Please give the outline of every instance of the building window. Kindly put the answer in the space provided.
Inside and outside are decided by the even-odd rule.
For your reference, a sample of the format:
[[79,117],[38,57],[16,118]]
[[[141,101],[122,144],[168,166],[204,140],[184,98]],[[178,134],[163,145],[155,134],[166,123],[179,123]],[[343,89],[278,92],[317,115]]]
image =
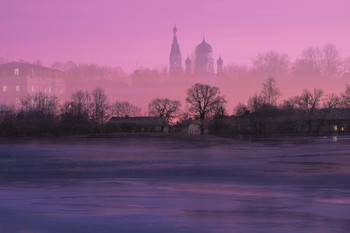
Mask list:
[[49,87],[49,93],[53,92],[52,91],[51,87],[50,89]]
[[3,86],[3,92],[7,92],[7,86]]
[[33,93],[34,91],[34,87],[33,85],[31,89],[32,91]]
[[21,103],[20,102],[19,98],[15,98],[17,99],[15,100],[17,105]]
[[14,75],[19,75],[19,68],[15,68],[14,71]]
[[19,92],[20,90],[20,86],[18,85],[16,85],[16,91]]

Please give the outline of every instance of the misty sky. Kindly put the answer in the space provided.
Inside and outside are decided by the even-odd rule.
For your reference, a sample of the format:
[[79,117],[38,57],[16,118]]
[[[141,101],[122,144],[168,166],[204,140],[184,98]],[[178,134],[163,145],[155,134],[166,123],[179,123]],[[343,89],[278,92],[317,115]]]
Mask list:
[[311,45],[320,46],[330,42],[336,44],[342,56],[350,56],[350,0],[260,0],[242,1],[224,0],[220,1],[204,0],[124,0],[62,0],[58,1],[36,0],[2,0],[0,11],[0,27],[2,32],[0,38],[0,56],[6,57],[8,53],[9,60],[23,59],[30,61],[40,59],[44,65],[50,66],[56,60],[64,61],[71,60],[81,63],[96,63],[102,65],[120,66],[129,73],[138,66],[155,68],[168,65],[173,26],[175,22],[179,30],[178,37],[183,58],[192,53],[196,45],[200,43],[204,32],[207,42],[213,46],[215,60],[220,54],[226,63],[249,63],[251,57],[257,53],[272,49],[289,54],[293,60],[304,48]]

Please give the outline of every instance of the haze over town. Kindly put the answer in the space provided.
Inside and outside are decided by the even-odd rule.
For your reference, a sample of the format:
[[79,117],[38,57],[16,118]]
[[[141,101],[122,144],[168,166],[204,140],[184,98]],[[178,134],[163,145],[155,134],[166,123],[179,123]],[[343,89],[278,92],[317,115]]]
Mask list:
[[158,68],[162,66],[168,66],[169,44],[172,26],[177,23],[179,30],[179,38],[184,57],[192,53],[196,45],[200,43],[204,33],[208,42],[214,46],[214,57],[222,56],[226,64],[234,63],[250,65],[251,58],[260,52],[272,49],[289,55],[293,60],[300,56],[302,50],[309,46],[323,46],[328,43],[334,43],[338,47],[341,56],[349,56],[350,52],[349,38],[350,34],[348,27],[350,19],[348,12],[350,5],[349,1],[343,0],[327,1],[318,1],[314,0],[306,1],[279,1],[275,0],[259,1],[187,1],[182,0],[174,2],[157,0],[149,1],[134,0],[130,1],[84,1],[80,0],[70,1],[49,2],[42,0],[36,0],[30,3],[26,1],[15,0],[11,1],[3,1],[0,11],[2,18],[0,25],[4,32],[1,37],[0,56],[4,57],[8,56],[10,60],[23,59],[29,61],[40,59],[45,66],[49,66],[56,61],[65,61],[70,60],[80,63],[92,63],[100,65],[119,66],[129,73],[138,67]]
[[[254,57],[272,50],[279,54],[288,56],[288,72],[291,73],[294,61],[303,57],[302,52],[311,47],[323,49],[329,43],[335,45],[338,52],[340,65],[336,78],[349,66],[350,47],[348,26],[350,21],[350,17],[347,11],[350,5],[349,1],[274,1],[276,0],[242,2],[222,1],[218,2],[206,1],[178,1],[174,3],[170,1],[88,1],[70,1],[50,2],[39,0],[32,3],[16,0],[4,2],[0,12],[4,20],[1,20],[0,25],[6,33],[1,36],[0,56],[3,63],[9,61],[24,61],[32,63],[39,60],[42,65],[50,67],[58,61],[63,62],[72,61],[77,64],[95,64],[99,66],[118,67],[122,76],[132,76],[135,70],[149,69],[161,72],[169,71],[169,56],[174,24],[179,28],[177,34],[182,57],[182,68],[185,69],[185,58],[194,56],[196,46],[200,44],[204,35],[207,41],[213,48],[213,57],[216,61],[221,55],[225,68],[237,68],[229,75],[232,81],[224,84],[222,91],[227,97],[230,112],[238,102],[246,102],[251,95],[259,91],[262,82],[272,74],[265,73],[258,78],[250,75],[248,80],[242,81],[236,72],[248,71],[254,69]],[[340,92],[344,90],[346,80],[323,80],[302,82],[302,78],[281,79],[285,75],[273,74],[282,92],[282,96],[287,98],[300,93],[303,88],[313,89],[313,87],[326,88],[326,92]],[[189,82],[176,89],[168,90],[163,93],[160,89],[153,91],[137,89],[115,92],[107,91],[112,101],[116,99],[131,101],[145,109],[148,103],[155,95],[148,96],[147,91],[165,97],[183,100],[184,90],[194,82]],[[148,73],[149,84],[156,86],[160,80],[150,78]],[[73,90],[91,87],[80,85],[67,87]],[[207,83],[212,81],[203,78],[200,82]],[[146,94],[144,96],[130,95],[130,93]]]
[[221,0],[217,1],[207,0],[73,0],[50,1],[44,0],[1,0],[0,10],[0,232],[85,232],[269,232],[273,233],[348,232],[350,228],[350,136],[350,0]]
[[176,2],[159,0],[147,1],[136,0],[130,1],[69,1],[49,2],[42,0],[36,0],[30,3],[26,1],[16,0],[12,1],[3,1],[0,11],[2,18],[0,25],[4,32],[1,38],[0,56],[8,55],[11,60],[23,59],[30,60],[40,59],[47,66],[58,60],[62,61],[71,60],[81,63],[95,63],[100,65],[119,66],[131,73],[137,66],[156,68],[166,64],[169,51],[169,28],[175,23],[180,27],[179,35],[184,56],[191,53],[196,45],[201,42],[203,32],[211,44],[215,46],[214,52],[215,56],[221,55],[228,62],[249,63],[252,56],[259,52],[272,49],[289,54],[294,60],[306,46],[321,46],[330,42],[336,44],[342,55],[350,55],[350,47],[348,41],[350,34],[348,28],[350,17],[347,10],[350,6],[349,1],[344,0],[328,1],[279,1],[275,0],[261,1],[190,1],[181,0]]
[[[268,77],[273,77],[281,93],[281,101],[301,93],[303,89],[322,88],[327,94],[343,92],[348,81],[344,74],[350,70],[350,33],[347,29],[350,19],[347,10],[349,6],[349,1],[277,1],[273,0],[265,1],[242,2],[222,1],[218,2],[204,1],[178,1],[174,3],[167,1],[105,1],[101,2],[93,1],[65,1],[49,3],[45,1],[37,0],[32,4],[22,1],[5,1],[0,11],[5,20],[0,21],[0,26],[6,31],[1,38],[0,63],[18,61],[39,64],[66,72],[66,100],[76,89],[86,89],[91,90],[96,87],[104,88],[111,102],[116,100],[132,102],[146,111],[148,103],[155,97],[164,97],[184,101],[186,89],[197,82],[218,86],[226,97],[228,114],[232,114],[234,108],[239,102],[246,103],[250,97],[261,90],[261,85]],[[192,71],[196,74],[196,49],[205,36],[206,43],[212,47],[210,54],[213,59],[213,74],[218,72],[217,61],[220,57],[223,61],[222,75],[197,77],[180,75],[171,77],[171,63],[169,57],[173,39],[173,26],[177,25],[177,40],[181,57],[180,61],[182,72],[186,70],[185,58],[190,58],[192,62]],[[329,70],[329,58],[333,67]],[[107,80],[114,82],[112,86]]]

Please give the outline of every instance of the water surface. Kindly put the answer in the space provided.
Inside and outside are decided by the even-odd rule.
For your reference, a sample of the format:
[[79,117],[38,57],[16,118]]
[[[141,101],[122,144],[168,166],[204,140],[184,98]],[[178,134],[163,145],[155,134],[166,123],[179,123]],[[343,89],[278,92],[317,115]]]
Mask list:
[[51,232],[212,232],[350,232],[350,139],[345,137],[295,138],[273,138],[254,140],[240,140],[209,137],[167,137],[161,138],[156,137],[148,138],[143,137],[32,139],[0,139],[0,232],[44,233]]

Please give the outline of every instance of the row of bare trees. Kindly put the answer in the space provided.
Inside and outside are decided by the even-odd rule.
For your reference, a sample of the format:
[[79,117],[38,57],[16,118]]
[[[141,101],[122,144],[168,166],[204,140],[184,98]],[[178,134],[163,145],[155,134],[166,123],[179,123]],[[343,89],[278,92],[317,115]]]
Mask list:
[[[21,100],[21,105],[17,110],[13,107],[6,106],[2,106],[0,110],[0,128],[2,133],[9,133],[23,135],[60,134],[67,134],[92,133],[107,132],[108,130],[103,128],[111,116],[118,117],[130,117],[141,116],[141,108],[130,103],[117,101],[110,105],[107,96],[102,88],[97,88],[90,92],[83,90],[78,90],[73,93],[69,99],[60,106],[57,97],[40,92],[33,95],[28,95]],[[154,117],[159,117],[161,120],[161,132],[168,126],[178,121],[191,117],[198,120],[197,122],[204,134],[205,126],[204,120],[208,119],[220,114],[224,115],[225,110],[224,105],[226,101],[224,96],[220,95],[220,90],[216,87],[197,83],[187,90],[187,112],[182,109],[181,101],[175,100],[171,100],[167,98],[156,98],[151,101],[148,106],[148,115]]]
[[339,95],[332,93],[326,95],[323,89],[315,88],[311,91],[307,89],[304,89],[301,94],[279,102],[278,101],[281,96],[280,91],[276,84],[276,80],[270,76],[262,85],[262,89],[259,94],[255,94],[249,98],[247,105],[240,103],[237,105],[234,111],[237,116],[241,116],[245,114],[246,111],[253,113],[261,111],[265,108],[269,109],[278,108],[276,107],[287,109],[297,109],[306,112],[313,112],[321,108],[350,108],[350,86],[346,84],[344,92]]
[[[10,132],[16,127],[21,134],[40,134],[48,130],[52,134],[61,134],[65,132],[69,134],[108,132],[106,122],[112,117],[129,117],[142,116],[140,108],[128,102],[117,101],[111,104],[102,88],[96,88],[90,92],[82,90],[75,91],[67,101],[60,106],[57,98],[40,92],[21,99],[21,107],[16,110],[12,107],[4,106],[0,107],[0,126]],[[316,112],[322,108],[325,115],[333,109],[350,107],[350,86],[346,85],[344,92],[339,95],[333,94],[325,95],[323,90],[316,88],[312,91],[304,89],[301,94],[285,100],[280,100],[281,94],[274,78],[270,77],[263,83],[261,92],[250,97],[246,104],[239,103],[234,111],[236,116],[247,117],[253,121],[253,127],[257,121],[269,117],[276,117],[286,114],[302,113],[312,121]],[[166,98],[156,98],[150,101],[148,108],[148,114],[143,116],[159,117],[161,121],[161,132],[168,126],[192,118],[194,123],[199,126],[203,135],[210,119],[228,118],[225,106],[226,100],[217,87],[203,84],[197,83],[186,90],[185,109],[179,101]]]
[[162,122],[161,129],[162,133],[164,128],[174,121],[174,119],[179,120],[186,120],[186,118],[190,117],[196,120],[195,123],[199,125],[202,134],[204,134],[206,126],[206,120],[214,117],[218,115],[225,115],[225,106],[226,101],[224,96],[220,92],[219,88],[212,86],[198,83],[189,88],[186,92],[187,96],[185,100],[187,104],[187,112],[183,112],[181,109],[181,102],[176,100],[162,99],[157,98],[152,100],[148,107],[149,112],[152,116],[156,116],[161,118]]
[[293,62],[287,54],[271,50],[264,52],[258,53],[252,60],[251,68],[249,69],[247,65],[243,65],[231,64],[226,67],[225,74],[229,76],[238,76],[243,77],[248,75],[251,73],[257,75],[265,75],[282,76],[291,75],[305,77],[328,77],[332,78],[338,76],[345,71],[350,71],[350,57],[342,58],[339,53],[339,52],[334,44],[329,43],[322,47],[308,47],[302,51],[300,57]]
[[320,124],[318,128],[320,128],[323,122],[331,112],[333,112],[337,109],[348,109],[350,106],[350,86],[346,84],[344,92],[339,94],[333,93],[325,94],[323,89],[314,88],[313,90],[304,89],[301,94],[280,101],[281,94],[274,78],[270,77],[263,83],[261,92],[252,96],[248,99],[247,104],[239,103],[234,110],[234,115],[249,118],[252,122],[253,129],[257,124],[262,125],[268,119],[284,116],[295,116],[301,120],[307,122],[308,132],[312,133],[312,125],[317,117]]

